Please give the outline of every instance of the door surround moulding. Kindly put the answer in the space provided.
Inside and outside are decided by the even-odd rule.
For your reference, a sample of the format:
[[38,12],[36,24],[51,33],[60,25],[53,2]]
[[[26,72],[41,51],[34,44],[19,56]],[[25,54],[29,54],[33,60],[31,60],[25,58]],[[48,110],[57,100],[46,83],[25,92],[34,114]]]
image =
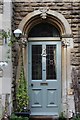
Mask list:
[[[60,22],[61,24],[61,28],[62,26],[64,30],[65,31],[61,34],[64,35],[72,36],[72,32],[70,26],[68,22],[62,14],[56,11],[50,10],[49,9],[46,13],[48,17],[49,14],[53,19],[55,18],[57,22]],[[39,16],[43,13],[39,10],[36,10],[32,12],[27,14],[22,20],[19,25],[18,28],[22,31],[23,31],[26,24],[27,23],[32,19],[37,16]],[[36,19],[37,19],[37,18],[36,17]]]

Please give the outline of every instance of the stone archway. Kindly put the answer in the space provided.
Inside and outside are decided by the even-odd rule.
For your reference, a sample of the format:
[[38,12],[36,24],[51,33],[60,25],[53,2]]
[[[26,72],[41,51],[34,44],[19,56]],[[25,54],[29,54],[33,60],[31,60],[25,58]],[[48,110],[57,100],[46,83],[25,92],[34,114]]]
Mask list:
[[[68,37],[72,35],[72,32],[70,26],[68,22],[63,15],[55,11],[50,10],[45,13],[48,15],[52,15],[50,16],[54,19],[55,17],[58,23],[59,20],[61,24],[61,26],[64,30],[63,36],[64,35],[68,35]],[[25,24],[29,22],[29,20],[36,16],[40,15],[43,13],[39,10],[37,10],[35,11],[30,13],[23,18],[18,27],[21,31],[23,31]]]

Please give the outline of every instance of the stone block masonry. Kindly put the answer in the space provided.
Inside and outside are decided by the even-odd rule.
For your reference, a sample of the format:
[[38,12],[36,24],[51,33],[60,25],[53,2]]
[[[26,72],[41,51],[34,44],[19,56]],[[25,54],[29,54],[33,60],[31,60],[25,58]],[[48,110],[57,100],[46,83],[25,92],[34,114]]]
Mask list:
[[0,14],[4,13],[3,12],[3,2],[4,1],[0,0]]

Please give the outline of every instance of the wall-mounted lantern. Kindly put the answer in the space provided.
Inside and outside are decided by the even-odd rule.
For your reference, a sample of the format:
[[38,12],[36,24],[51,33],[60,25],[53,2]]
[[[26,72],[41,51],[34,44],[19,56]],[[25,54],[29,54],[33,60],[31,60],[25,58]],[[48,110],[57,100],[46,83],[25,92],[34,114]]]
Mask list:
[[13,30],[15,31],[13,32],[15,36],[18,40],[21,40],[17,42],[21,42],[24,46],[25,45],[26,47],[27,41],[26,35],[23,35],[21,30],[19,29],[15,29],[17,30]]
[[22,33],[23,32],[19,29],[15,29],[17,30],[14,30],[14,34],[16,38],[20,37],[20,36]]

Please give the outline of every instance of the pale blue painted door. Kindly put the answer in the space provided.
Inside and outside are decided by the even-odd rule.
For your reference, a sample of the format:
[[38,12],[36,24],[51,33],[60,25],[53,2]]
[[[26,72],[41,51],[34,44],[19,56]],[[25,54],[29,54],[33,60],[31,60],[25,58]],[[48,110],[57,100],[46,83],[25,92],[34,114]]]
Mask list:
[[29,42],[28,47],[28,75],[29,85],[29,89],[30,105],[31,115],[59,115],[59,113],[61,106],[61,42]]

